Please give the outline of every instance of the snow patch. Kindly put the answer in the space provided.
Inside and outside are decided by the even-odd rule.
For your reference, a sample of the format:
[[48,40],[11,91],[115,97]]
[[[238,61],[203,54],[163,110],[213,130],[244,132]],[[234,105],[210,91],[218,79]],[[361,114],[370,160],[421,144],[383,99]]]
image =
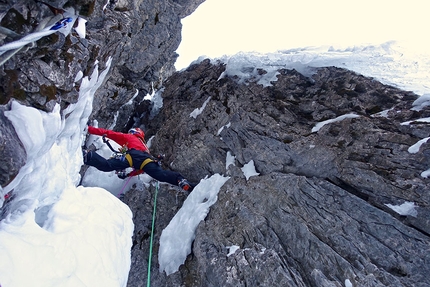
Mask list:
[[226,157],[226,171],[230,165],[235,165],[235,156],[232,155],[230,151],[228,151]]
[[425,178],[429,178],[430,176],[430,169],[429,169],[425,171],[420,174],[421,176],[421,177]]
[[422,118],[414,120],[401,123],[401,125],[410,125],[412,123],[416,124],[421,123],[429,123],[430,121],[430,117],[425,117],[427,118]]
[[430,94],[423,94],[423,95],[418,98],[418,99],[413,102],[413,108],[411,108],[411,110],[420,111],[424,108],[428,106],[430,106]]
[[178,270],[180,265],[184,263],[187,257],[191,252],[191,246],[195,236],[195,231],[198,225],[207,215],[211,206],[217,201],[217,196],[220,189],[230,177],[226,177],[216,174],[208,178],[202,179],[200,182],[188,196],[180,210],[175,215],[166,228],[162,232],[160,239],[160,244],[158,258],[161,272],[165,271],[168,276]]
[[408,152],[411,153],[418,153],[420,148],[423,144],[427,143],[427,142],[430,138],[430,137],[428,137],[420,140],[416,143],[410,147],[408,148]]
[[74,81],[75,83],[82,79],[83,76],[83,72],[81,71],[79,71],[75,77]]
[[234,255],[235,252],[240,249],[240,247],[236,245],[231,245],[233,246],[227,246],[227,249],[229,249],[229,254],[228,252],[227,257],[232,256],[230,255]]
[[401,215],[409,215],[415,217],[417,216],[416,205],[412,202],[405,202],[404,204],[398,205],[384,204],[396,212]]
[[358,118],[359,116],[360,115],[352,114],[345,114],[347,115],[343,115],[336,118],[332,119],[317,123],[313,129],[312,127],[312,133],[317,132],[325,125],[335,122],[338,122],[348,118]]
[[88,21],[80,17],[78,17],[78,23],[76,27],[74,28],[77,33],[81,39],[86,37],[86,22]]
[[208,98],[203,104],[201,108],[197,108],[192,112],[190,113],[190,117],[197,118],[197,116],[201,114],[205,108],[206,106],[209,102],[211,98],[212,97],[208,97]]
[[217,135],[218,137],[220,135],[224,128],[229,128],[231,126],[231,122],[227,123],[229,124],[223,126],[218,130]]
[[255,168],[254,161],[252,160],[246,164],[242,167],[242,171],[244,174],[247,180],[252,176],[257,176],[260,174],[258,173],[257,173]]
[[371,115],[371,117],[380,117],[389,118],[389,117],[388,113],[394,109],[395,108],[390,108],[392,109],[385,110],[375,114]]

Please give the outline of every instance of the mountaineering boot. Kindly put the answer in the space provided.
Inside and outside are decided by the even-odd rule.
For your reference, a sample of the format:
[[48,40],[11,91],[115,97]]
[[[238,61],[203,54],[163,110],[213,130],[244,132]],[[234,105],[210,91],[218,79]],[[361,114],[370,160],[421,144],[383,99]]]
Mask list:
[[13,194],[13,190],[11,191],[6,194],[4,194],[4,200],[3,205],[4,205],[8,202],[10,201],[14,198],[15,194]]
[[94,144],[91,144],[89,148],[85,147],[87,146],[82,146],[82,150],[84,163],[86,163],[87,162],[89,158],[88,157],[92,158],[91,157],[90,151],[91,152],[96,150],[96,146],[95,148]]
[[194,185],[189,182],[185,179],[183,179],[178,182],[178,186],[185,191],[187,191],[191,192],[193,190],[194,186]]
[[82,147],[82,150],[84,164],[87,160],[88,150],[84,147]]

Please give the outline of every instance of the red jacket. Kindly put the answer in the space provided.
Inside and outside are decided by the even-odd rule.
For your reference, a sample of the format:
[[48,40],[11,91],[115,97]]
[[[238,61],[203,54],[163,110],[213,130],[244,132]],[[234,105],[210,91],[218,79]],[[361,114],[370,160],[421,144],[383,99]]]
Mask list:
[[110,130],[88,126],[88,131],[90,134],[102,136],[104,135],[108,138],[111,139],[120,145],[123,146],[127,147],[127,149],[134,149],[143,151],[149,153],[149,150],[143,140],[136,135],[132,134],[128,134],[117,132]]

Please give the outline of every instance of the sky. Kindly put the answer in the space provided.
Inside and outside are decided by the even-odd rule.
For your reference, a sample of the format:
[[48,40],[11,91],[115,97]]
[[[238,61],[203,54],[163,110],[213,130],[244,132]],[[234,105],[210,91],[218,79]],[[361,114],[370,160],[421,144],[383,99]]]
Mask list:
[[331,45],[342,48],[346,46],[377,44],[393,40],[405,42],[411,49],[417,49],[423,51],[425,47],[430,48],[430,41],[428,37],[428,11],[429,5],[427,0],[412,0],[407,2],[400,0],[364,0],[360,1],[342,0],[304,0],[300,1],[292,0],[207,0],[198,7],[194,13],[182,20],[182,41],[177,51],[179,57],[175,65],[178,70],[183,69],[200,56],[205,55],[211,58],[216,58],[226,55],[233,55],[240,51],[249,52],[253,51],[266,53],[284,49],[312,46]]
[[[105,70],[99,70],[97,65],[91,75],[84,77],[79,72],[75,80],[79,88],[79,101],[60,113],[59,105],[48,113],[13,102],[11,110],[4,114],[11,121],[27,152],[27,163],[9,185],[0,189],[2,195],[12,191],[13,198],[9,205],[9,215],[0,222],[0,287],[32,286],[36,287],[125,286],[131,262],[130,255],[133,226],[131,210],[116,197],[119,193],[126,192],[131,184],[135,184],[143,193],[152,180],[146,176],[135,177],[128,183],[118,179],[113,173],[103,173],[90,169],[81,186],[79,172],[82,162],[81,146],[85,138],[85,127],[92,110],[93,94],[104,81],[111,64],[110,59]],[[317,40],[324,27],[336,26],[336,30],[348,40],[350,33],[358,33],[358,28],[337,27],[336,17],[344,22],[360,19],[369,28],[375,20],[363,10],[376,5],[365,1],[360,3],[360,7],[348,6],[348,14],[335,12],[308,0],[293,9],[289,6],[265,11],[264,15],[268,14],[279,24],[257,29],[263,51],[272,39],[269,34],[285,34],[283,38],[292,50],[275,53],[239,53],[237,48],[231,50],[234,56],[223,57],[219,54],[211,57],[221,57],[227,66],[223,76],[237,75],[243,83],[254,81],[268,87],[276,78],[278,68],[295,68],[308,75],[312,73],[312,68],[326,65],[345,67],[388,83],[409,89],[423,96],[415,102],[414,110],[430,104],[430,89],[429,84],[430,59],[425,55],[404,53],[403,48],[392,43],[379,45],[337,49],[317,48],[292,49]],[[201,181],[187,198],[182,207],[162,232],[159,249],[160,270],[169,274],[176,272],[191,250],[197,226],[216,202],[218,192],[229,177],[217,174]],[[263,20],[258,14],[244,13],[244,8],[258,1],[234,2],[245,6],[233,13],[233,4],[220,0],[216,0],[221,7],[218,13],[211,10],[218,18],[217,29],[236,33],[236,38],[244,42],[257,38],[253,29],[269,20]],[[392,2],[378,1],[378,5],[386,10],[395,19],[401,18],[406,27],[401,27],[401,31],[410,30],[410,21],[414,20],[418,28],[424,27],[422,7],[412,8],[414,1],[410,1],[408,7],[401,7]],[[388,206],[400,214],[416,215],[414,202],[406,202],[398,206]],[[258,175],[252,160],[241,168],[246,179]],[[209,28],[199,25],[201,29],[198,35],[199,42],[208,42],[204,35],[211,35]],[[233,48],[233,39],[224,40],[213,37],[220,47]],[[240,14],[246,14],[249,18],[233,24],[227,22],[228,18]],[[200,117],[210,97],[203,104],[188,115],[193,118]],[[393,22],[387,22],[371,31],[380,31],[401,25]],[[426,139],[422,139],[410,147],[409,152],[415,154]],[[235,163],[234,155],[226,151],[226,168]],[[314,126],[315,132],[323,125],[349,117],[350,114]],[[233,254],[239,246],[226,246],[226,256]],[[160,105],[162,91],[154,94],[152,100]],[[231,53],[200,47],[206,53]],[[269,73],[262,75],[256,72],[257,66],[266,69]],[[327,19],[316,25],[312,23],[316,16]],[[100,138],[90,138],[89,142],[101,146]],[[255,70],[245,74],[243,67],[255,66]],[[341,1],[324,1],[334,6],[341,5]],[[430,169],[422,172],[421,177],[430,177]],[[100,151],[107,157],[109,152],[106,148]],[[219,134],[222,129],[230,128],[228,124],[219,128]],[[298,42],[291,44],[295,34]],[[409,13],[414,13],[415,17],[408,19]],[[308,37],[298,37],[306,32]],[[275,2],[268,0],[266,6]],[[387,30],[384,37],[391,36]],[[265,7],[260,7],[258,11],[264,11]],[[384,112],[378,116],[387,116]],[[405,15],[400,14],[400,8]],[[281,30],[277,25],[283,25]]]

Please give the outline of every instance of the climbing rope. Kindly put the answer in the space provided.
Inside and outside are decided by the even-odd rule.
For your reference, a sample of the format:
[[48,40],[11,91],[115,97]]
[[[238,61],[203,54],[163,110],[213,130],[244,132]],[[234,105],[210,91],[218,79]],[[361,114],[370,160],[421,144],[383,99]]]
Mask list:
[[152,254],[153,238],[155,221],[156,209],[156,203],[159,185],[159,183],[157,180],[156,184],[156,188],[154,200],[153,214],[152,219],[151,235],[150,240],[150,246],[149,255],[148,266],[147,285],[147,287],[150,287],[150,275]]
[[131,179],[131,177],[128,177],[127,181],[125,183],[122,188],[120,192],[117,196],[119,199],[120,197],[123,193],[125,188]]
[[54,33],[58,31],[63,28],[72,26],[76,18],[72,17],[68,17],[60,20],[51,26],[44,29],[40,31],[32,33],[18,40],[0,46],[0,56],[7,51],[20,48],[26,45],[34,42],[44,37]]

